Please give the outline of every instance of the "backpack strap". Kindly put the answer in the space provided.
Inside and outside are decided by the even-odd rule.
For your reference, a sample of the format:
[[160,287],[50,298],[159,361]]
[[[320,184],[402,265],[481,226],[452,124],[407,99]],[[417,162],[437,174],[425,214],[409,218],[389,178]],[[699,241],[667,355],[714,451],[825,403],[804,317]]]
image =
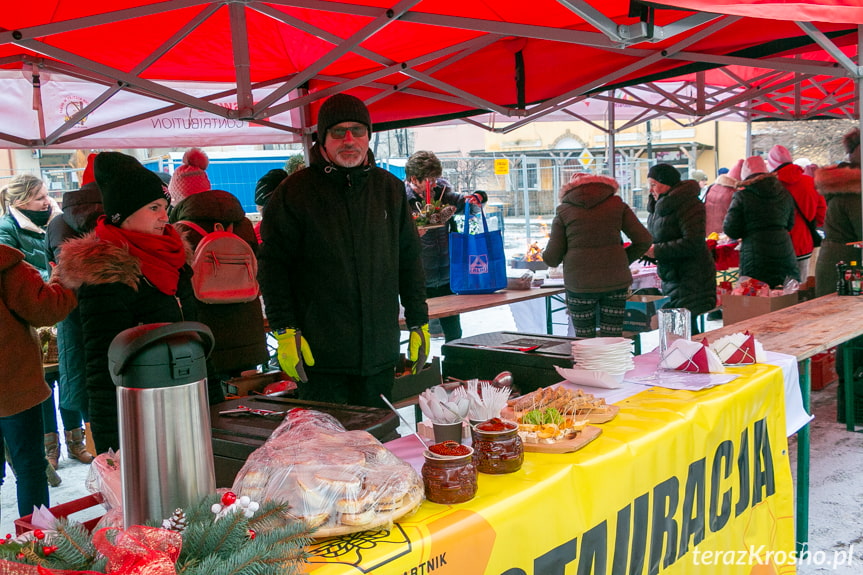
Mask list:
[[193,222],[186,220],[181,220],[174,223],[174,225],[181,224],[190,228],[195,231],[199,233],[202,237],[208,235],[207,231],[199,225]]

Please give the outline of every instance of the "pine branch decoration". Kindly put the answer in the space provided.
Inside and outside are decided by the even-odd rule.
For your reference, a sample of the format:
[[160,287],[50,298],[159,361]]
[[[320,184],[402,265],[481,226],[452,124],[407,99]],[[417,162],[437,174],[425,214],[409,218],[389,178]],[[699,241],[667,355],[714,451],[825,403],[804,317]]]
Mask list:
[[[182,533],[182,551],[175,565],[178,575],[299,575],[311,555],[305,550],[311,539],[311,533],[304,523],[290,518],[287,513],[288,505],[283,502],[267,502],[259,508],[258,513],[249,519],[242,512],[232,512],[217,520],[210,508],[220,499],[216,494],[202,498],[184,510],[176,510],[169,521],[177,528],[185,520],[186,526]],[[23,543],[11,540],[0,546],[0,559],[45,567],[54,570],[87,570],[99,573],[106,573],[108,559],[97,552],[91,538],[91,534],[80,524],[60,518],[44,542],[32,540]],[[107,537],[112,541],[118,532],[113,530]],[[50,553],[44,552],[50,544]]]

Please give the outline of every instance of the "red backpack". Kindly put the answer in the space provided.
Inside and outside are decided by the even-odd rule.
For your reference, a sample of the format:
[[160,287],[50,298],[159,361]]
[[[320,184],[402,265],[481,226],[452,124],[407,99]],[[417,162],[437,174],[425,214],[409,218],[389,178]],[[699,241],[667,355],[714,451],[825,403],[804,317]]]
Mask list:
[[213,304],[246,302],[254,300],[259,294],[259,287],[256,279],[257,271],[257,259],[249,244],[231,231],[225,230],[220,223],[216,223],[214,232],[208,232],[193,222],[183,220],[175,223],[184,225],[194,230],[203,236],[195,251],[191,266],[193,270],[192,284],[196,298],[203,303]]

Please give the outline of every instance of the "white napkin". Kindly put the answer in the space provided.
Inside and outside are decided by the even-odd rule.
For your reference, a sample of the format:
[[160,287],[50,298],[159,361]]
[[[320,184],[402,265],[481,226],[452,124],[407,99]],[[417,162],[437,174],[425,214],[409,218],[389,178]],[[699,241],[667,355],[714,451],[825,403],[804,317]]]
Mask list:
[[724,373],[725,369],[716,353],[703,343],[682,339],[677,339],[667,348],[660,361],[659,367],[674,370],[698,373]]
[[721,338],[710,345],[711,349],[715,352],[723,363],[727,365],[738,365],[758,363],[764,363],[766,360],[766,354],[761,343],[748,332],[743,333],[739,332]]

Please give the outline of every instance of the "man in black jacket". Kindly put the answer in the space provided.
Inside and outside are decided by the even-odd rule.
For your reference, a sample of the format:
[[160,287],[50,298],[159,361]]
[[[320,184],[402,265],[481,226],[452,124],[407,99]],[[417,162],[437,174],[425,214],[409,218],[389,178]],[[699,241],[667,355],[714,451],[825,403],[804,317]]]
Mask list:
[[280,366],[298,382],[301,399],[358,405],[384,406],[379,394],[390,395],[399,351],[399,301],[403,305],[406,324],[410,330],[409,358],[417,371],[423,367],[429,347],[428,315],[419,240],[401,180],[376,165],[368,146],[372,125],[368,110],[360,99],[339,93],[323,102],[318,114],[317,142],[310,151],[310,166],[291,175],[278,186],[263,211],[259,257],[259,280],[269,323],[278,342]]

